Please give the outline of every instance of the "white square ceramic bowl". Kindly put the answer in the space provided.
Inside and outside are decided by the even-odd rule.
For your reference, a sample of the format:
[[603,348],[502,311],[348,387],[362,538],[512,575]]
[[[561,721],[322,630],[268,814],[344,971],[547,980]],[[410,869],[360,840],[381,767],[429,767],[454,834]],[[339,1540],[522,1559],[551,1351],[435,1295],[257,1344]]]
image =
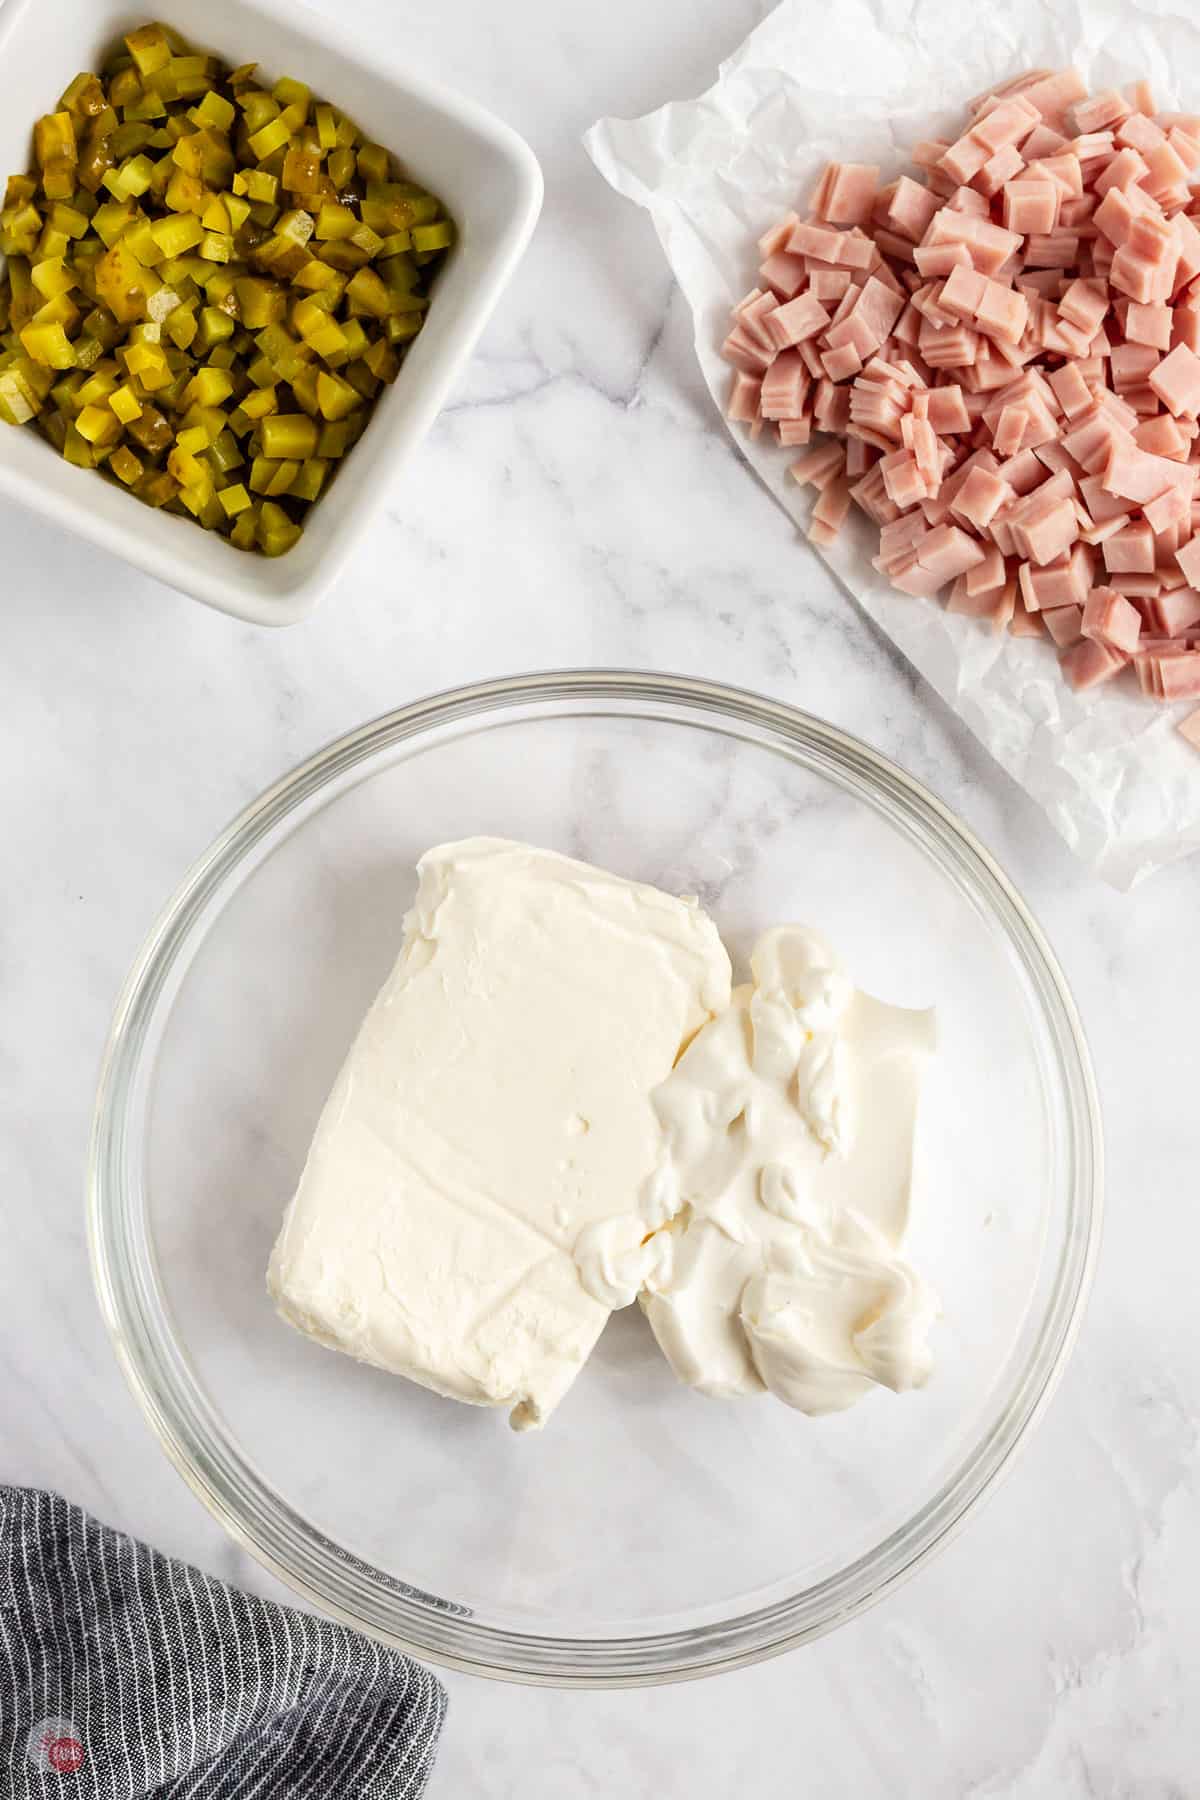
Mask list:
[[242,552],[188,520],[150,510],[103,479],[68,465],[32,430],[0,426],[0,492],[201,601],[255,623],[286,625],[311,612],[335,580],[355,539],[392,488],[402,465],[433,421],[531,235],[543,198],[540,168],[525,141],[481,107],[408,71],[399,44],[358,42],[336,25],[290,0],[147,0],[140,6],[115,0],[8,0],[0,6],[0,59],[6,105],[0,113],[0,178],[29,166],[33,119],[50,109],[76,71],[94,66],[124,33],[153,15],[174,27],[198,47],[234,65],[257,60],[272,80],[286,74],[306,82],[397,155],[410,174],[440,196],[458,226],[459,241],[441,270],[426,325],[413,343],[397,383],[385,392],[347,468],[313,510],[299,545],[275,561]]

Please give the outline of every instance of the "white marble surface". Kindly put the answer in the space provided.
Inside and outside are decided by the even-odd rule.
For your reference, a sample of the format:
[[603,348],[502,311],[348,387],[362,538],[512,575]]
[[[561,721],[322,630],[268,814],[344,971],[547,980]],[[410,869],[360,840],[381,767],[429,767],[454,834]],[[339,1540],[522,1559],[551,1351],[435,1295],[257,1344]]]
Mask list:
[[612,0],[600,9],[477,0],[341,0],[365,29],[403,34],[418,61],[503,111],[532,141],[547,171],[547,208],[537,241],[454,402],[322,615],[284,634],[259,633],[212,614],[0,505],[0,733],[5,890],[0,906],[0,1144],[5,1251],[0,1261],[0,1476],[56,1486],[110,1520],[248,1585],[265,1588],[162,1461],[119,1377],[91,1296],[81,1213],[82,1168],[96,1066],[118,984],[152,915],[195,853],[255,791],[332,735],[391,705],[464,679],[554,664],[621,663],[721,676],[822,711],[898,758],[976,826],[1032,899],[1073,980],[1092,1039],[1107,1115],[1111,1194],[1100,1274],[1077,1353],[1049,1415],[996,1495],[941,1558],[882,1606],[810,1649],[720,1682],[609,1696],[526,1692],[450,1677],[454,1704],[432,1800],[760,1797],[1174,1800],[1200,1792],[1193,1682],[1200,1659],[1200,1311],[1197,1307],[1197,1058],[1187,1012],[1200,987],[1200,864],[1185,864],[1122,897],[1080,871],[1034,809],[844,600],[713,426],[671,288],[646,222],[606,191],[579,149],[579,132],[600,112],[631,114],[707,83],[717,62],[762,15],[760,0]]

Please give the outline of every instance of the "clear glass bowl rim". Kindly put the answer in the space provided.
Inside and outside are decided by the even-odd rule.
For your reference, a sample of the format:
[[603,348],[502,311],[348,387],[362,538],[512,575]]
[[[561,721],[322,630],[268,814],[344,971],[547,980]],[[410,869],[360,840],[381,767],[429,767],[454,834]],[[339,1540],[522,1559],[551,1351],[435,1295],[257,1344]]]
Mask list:
[[[1088,1049],[1073,998],[1049,944],[1021,897],[986,849],[933,793],[860,739],[784,703],[719,683],[668,674],[581,669],[511,676],[452,689],[390,712],[335,740],[271,786],[238,815],[190,870],[153,927],[125,980],[102,1063],[89,1154],[87,1208],[89,1245],[97,1296],[123,1374],[166,1454],[200,1501],[242,1548],[313,1607],[404,1651],[468,1673],[542,1685],[596,1688],[651,1685],[747,1666],[824,1634],[883,1597],[948,1542],[994,1483],[1050,1400],[1077,1333],[1096,1261],[1102,1208],[1102,1140],[1097,1093]],[[143,1049],[163,990],[194,947],[208,902],[237,867],[291,812],[383,751],[457,721],[563,707],[661,721],[718,719],[803,756],[903,831],[1003,929],[1034,990],[1050,1040],[1062,1107],[1065,1228],[1046,1317],[1002,1413],[957,1472],[911,1519],[855,1562],[790,1599],[718,1623],[652,1636],[570,1639],[501,1630],[474,1622],[463,1608],[396,1581],[332,1543],[275,1493],[225,1431],[172,1332],[147,1228],[139,1144],[132,1141]]]

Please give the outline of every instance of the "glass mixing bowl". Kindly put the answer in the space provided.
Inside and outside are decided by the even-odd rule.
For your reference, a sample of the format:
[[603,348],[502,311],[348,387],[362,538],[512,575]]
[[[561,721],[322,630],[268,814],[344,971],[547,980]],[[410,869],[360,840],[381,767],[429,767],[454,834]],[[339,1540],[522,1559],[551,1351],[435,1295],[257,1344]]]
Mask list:
[[[482,1674],[575,1686],[649,1683],[743,1665],[825,1632],[885,1593],[941,1545],[988,1489],[1047,1400],[1073,1339],[1094,1258],[1100,1209],[1100,1134],[1093,1080],[1073,1001],[1039,928],[990,856],[928,791],[857,740],[792,708],[718,685],[654,675],[579,672],[494,681],[403,708],[332,744],[252,803],[196,865],[153,930],[121,996],[101,1078],[90,1169],[90,1235],[99,1296],[123,1370],[163,1447],[197,1495],[239,1543],[315,1607],[427,1658]],[[907,1252],[943,1297],[931,1385],[905,1397],[879,1391],[845,1414],[811,1421],[767,1397],[719,1402],[678,1386],[636,1307],[614,1316],[572,1391],[542,1434],[513,1435],[503,1416],[453,1403],[308,1342],[277,1319],[263,1287],[268,1255],[323,1101],[363,1013],[395,958],[418,855],[435,842],[480,833],[530,840],[704,901],[741,963],[761,927],[796,920],[827,930],[861,986],[893,1002],[939,1007],[941,1045],[922,1110],[917,1197]]]

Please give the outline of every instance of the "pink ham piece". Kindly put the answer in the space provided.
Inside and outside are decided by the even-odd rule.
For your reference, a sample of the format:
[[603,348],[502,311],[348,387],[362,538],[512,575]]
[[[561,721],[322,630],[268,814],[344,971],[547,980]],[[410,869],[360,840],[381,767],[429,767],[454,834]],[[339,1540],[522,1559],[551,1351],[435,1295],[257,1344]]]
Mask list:
[[1083,609],[1075,604],[1052,609],[1044,613],[1045,629],[1060,649],[1066,648],[1078,641],[1082,634]]
[[1125,667],[1127,659],[1120,653],[1095,639],[1083,638],[1060,656],[1060,666],[1067,682],[1077,692],[1102,684],[1116,675]]
[[963,574],[974,565],[983,560],[984,552],[979,542],[955,526],[943,525],[928,534],[917,550],[917,559],[922,568],[938,578],[940,584]]
[[872,165],[834,163],[827,166],[812,204],[814,214],[820,219],[836,225],[866,225],[870,220],[877,192],[879,168]]
[[800,355],[794,350],[786,350],[778,357],[764,376],[760,385],[760,405],[763,419],[774,421],[800,419],[804,414],[806,400],[812,384],[812,379]]
[[1152,573],[1155,566],[1155,544],[1153,531],[1146,521],[1132,521],[1103,542],[1102,551],[1105,568],[1111,573]]
[[1179,344],[1148,373],[1148,383],[1173,416],[1187,415],[1193,417],[1200,413],[1200,358],[1184,344]]
[[999,477],[978,466],[973,468],[950,504],[950,511],[959,519],[973,526],[981,533],[985,531],[1001,508],[1013,502],[1016,497],[1012,489]]
[[1200,698],[1200,652],[1180,645],[1178,649],[1162,650],[1138,659],[1140,677],[1143,673],[1142,664],[1149,665],[1146,671],[1148,691],[1153,697],[1167,702]]
[[[805,285],[808,278],[807,259],[784,251],[778,251],[765,259],[759,269],[759,276],[781,300],[789,300],[795,297]],[[821,299],[825,297],[819,293],[815,297]]]
[[1151,598],[1147,603],[1147,619],[1151,630],[1168,638],[1178,637],[1200,623],[1200,594],[1188,587],[1182,587],[1169,592],[1165,592]]
[[734,375],[726,411],[727,418],[734,422],[752,423],[758,415],[762,381],[737,370]]
[[801,294],[792,300],[778,307],[766,316],[765,325],[778,352],[815,336],[830,324],[830,315],[821,303],[808,294]]
[[1200,750],[1200,709],[1196,709],[1178,724],[1178,731],[1195,749]]
[[[1043,640],[1032,656],[1057,651],[1064,679],[1081,693],[1131,669],[1144,693],[1160,701],[1200,696],[1200,188],[1200,118],[1158,111],[1146,84],[1088,96],[1074,71],[1035,70],[976,97],[957,136],[913,146],[913,170],[883,184],[874,164],[829,163],[804,214],[791,212],[758,239],[758,285],[737,303],[722,352],[732,367],[729,420],[799,451],[790,473],[816,493],[809,538],[827,548],[855,505],[881,533],[875,567],[902,592],[926,600],[947,591],[945,607],[984,627]],[[1200,711],[1180,728],[1200,750]]]
[[1005,229],[1020,234],[1047,234],[1053,231],[1058,221],[1060,191],[1052,181],[1031,179],[1010,180],[1003,189],[1003,216]]
[[837,443],[827,443],[810,449],[806,455],[790,465],[789,472],[794,480],[801,485],[811,485],[821,490],[845,469],[845,453]]
[[1131,655],[1136,651],[1141,631],[1141,615],[1128,599],[1110,588],[1099,587],[1092,590],[1083,609],[1082,618],[1082,635],[1102,643],[1125,656]]

